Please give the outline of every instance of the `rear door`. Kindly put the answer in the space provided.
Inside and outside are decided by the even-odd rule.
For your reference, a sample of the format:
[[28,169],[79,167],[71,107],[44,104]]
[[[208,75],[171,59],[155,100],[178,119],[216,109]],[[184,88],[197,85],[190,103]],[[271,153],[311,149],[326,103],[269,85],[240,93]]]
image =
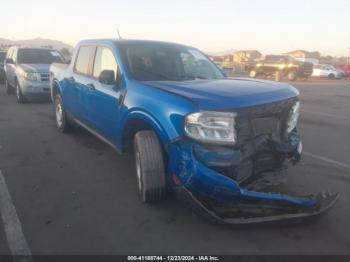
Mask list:
[[[89,89],[87,101],[88,109],[88,113],[98,132],[110,141],[115,142],[118,128],[119,110],[119,102],[121,91],[121,86],[115,82],[119,73],[117,61],[116,57],[112,49],[106,46],[98,46],[96,52],[93,69],[93,79],[89,84],[93,87]],[[114,82],[109,84],[102,83],[98,80],[101,73],[106,70],[114,72]]]
[[66,99],[68,100],[69,108],[73,116],[85,124],[91,126],[94,124],[90,121],[90,117],[88,111],[88,97],[91,87],[92,73],[92,65],[96,46],[81,46],[78,51],[77,57],[74,66],[73,71],[74,73],[72,77],[68,79],[69,83],[70,88],[67,92]]

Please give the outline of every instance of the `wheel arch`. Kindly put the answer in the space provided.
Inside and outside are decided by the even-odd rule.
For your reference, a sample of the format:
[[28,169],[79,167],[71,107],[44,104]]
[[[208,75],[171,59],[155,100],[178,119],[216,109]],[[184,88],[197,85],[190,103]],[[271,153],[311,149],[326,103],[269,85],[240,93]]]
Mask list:
[[56,94],[61,93],[61,87],[57,79],[54,79],[52,83],[51,90],[51,97],[53,103],[56,95]]
[[121,133],[120,138],[121,152],[128,152],[132,150],[133,142],[134,137],[137,132],[147,130],[151,130],[155,132],[160,142],[163,147],[172,140],[170,138],[166,129],[166,128],[157,121],[155,117],[148,113],[143,111],[135,111],[130,113],[127,118],[123,121]]

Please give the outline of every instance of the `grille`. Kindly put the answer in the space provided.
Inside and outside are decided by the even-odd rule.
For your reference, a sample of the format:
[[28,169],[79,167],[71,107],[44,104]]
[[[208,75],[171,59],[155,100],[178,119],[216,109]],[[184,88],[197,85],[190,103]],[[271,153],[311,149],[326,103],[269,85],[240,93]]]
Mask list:
[[49,80],[49,73],[40,73],[40,78],[42,82],[48,82]]
[[252,139],[258,136],[263,135],[269,135],[278,140],[283,140],[285,137],[285,132],[289,113],[292,107],[297,100],[296,98],[286,100],[269,104],[263,105],[242,109],[237,112],[236,125],[237,132],[238,138],[238,144],[243,144]]

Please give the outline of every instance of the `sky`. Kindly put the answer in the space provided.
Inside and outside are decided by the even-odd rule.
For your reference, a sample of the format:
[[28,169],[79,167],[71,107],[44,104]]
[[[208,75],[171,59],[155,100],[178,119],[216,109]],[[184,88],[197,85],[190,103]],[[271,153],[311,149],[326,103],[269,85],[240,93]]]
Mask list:
[[[33,0],[29,1],[19,0],[2,0],[1,4],[0,27],[0,38],[7,38],[15,40],[31,39],[37,37],[55,39],[74,45],[80,40],[95,38],[117,38],[117,27],[123,38],[138,39],[149,39],[176,42],[194,46],[204,51],[216,52],[232,49],[256,49],[266,54],[281,53],[297,49],[304,49],[310,51],[320,51],[323,55],[348,56],[350,45],[350,0],[295,0],[291,1],[271,0],[171,0],[93,0]],[[7,12],[3,10],[13,10]]]

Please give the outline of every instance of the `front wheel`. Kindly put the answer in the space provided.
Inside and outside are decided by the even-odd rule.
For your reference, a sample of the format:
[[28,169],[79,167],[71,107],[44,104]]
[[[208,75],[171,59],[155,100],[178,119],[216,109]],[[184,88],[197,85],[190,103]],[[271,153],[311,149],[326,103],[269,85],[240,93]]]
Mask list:
[[67,117],[67,115],[63,104],[62,97],[59,95],[61,94],[56,94],[55,99],[55,108],[56,124],[58,131],[64,133],[70,131],[72,127],[72,125]]
[[158,138],[155,133],[156,132],[146,130],[148,131],[141,131],[136,134],[134,138],[134,147],[135,161],[137,181],[137,187],[139,196],[142,202],[149,203],[159,202],[161,200],[165,198],[166,192],[166,183],[164,163],[162,149]]
[[26,100],[23,94],[20,86],[18,82],[16,82],[16,95],[17,101],[19,104],[23,104],[27,101]]
[[13,92],[13,88],[12,87],[6,78],[5,76],[5,85],[6,93],[8,94],[12,94]]

